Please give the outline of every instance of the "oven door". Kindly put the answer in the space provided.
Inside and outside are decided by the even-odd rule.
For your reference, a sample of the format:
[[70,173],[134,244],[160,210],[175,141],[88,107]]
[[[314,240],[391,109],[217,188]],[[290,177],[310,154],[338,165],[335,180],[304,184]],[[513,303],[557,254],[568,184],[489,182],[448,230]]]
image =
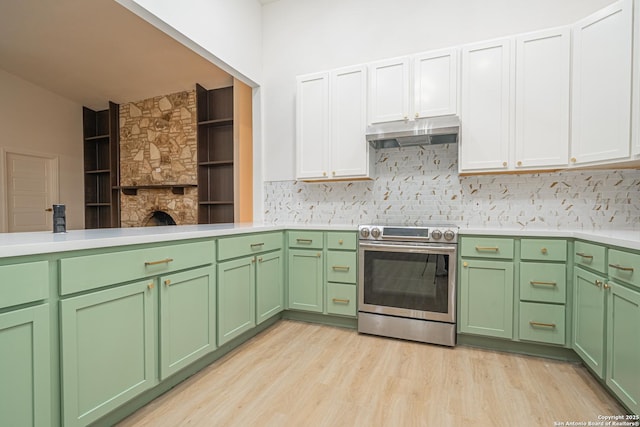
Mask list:
[[455,313],[456,263],[457,245],[413,244],[396,244],[384,242],[359,242],[359,285],[358,310],[362,312],[377,313],[405,317],[455,323]]

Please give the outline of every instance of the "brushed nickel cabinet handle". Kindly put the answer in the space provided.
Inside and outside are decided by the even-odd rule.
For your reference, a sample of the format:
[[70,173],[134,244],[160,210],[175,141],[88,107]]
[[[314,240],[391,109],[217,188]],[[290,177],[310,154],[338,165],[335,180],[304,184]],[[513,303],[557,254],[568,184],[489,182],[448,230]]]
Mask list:
[[348,299],[344,299],[334,298],[331,300],[335,303],[349,304],[350,300]]
[[155,261],[149,262],[145,262],[144,265],[146,266],[150,266],[162,264],[166,264],[175,261],[171,258],[166,258],[166,259]]
[[631,267],[627,267],[621,266],[618,264],[608,264],[608,266],[619,270],[629,272],[633,272],[635,268]]
[[588,255],[581,252],[576,252],[576,255],[581,257],[584,258],[592,259],[594,258],[593,255]]
[[556,286],[557,286],[557,283],[555,282],[537,281],[530,281],[530,284],[535,286],[536,285]]
[[349,271],[350,269],[350,267],[348,266],[332,266],[332,269],[338,271]]
[[556,328],[556,324],[552,323],[544,323],[532,321],[529,321],[530,325],[535,327],[536,326],[543,327]]
[[477,246],[475,247],[476,251],[491,251],[498,252],[500,248],[496,247],[491,247]]
[[296,240],[297,243],[311,244],[313,240],[312,239],[308,239],[298,238]]

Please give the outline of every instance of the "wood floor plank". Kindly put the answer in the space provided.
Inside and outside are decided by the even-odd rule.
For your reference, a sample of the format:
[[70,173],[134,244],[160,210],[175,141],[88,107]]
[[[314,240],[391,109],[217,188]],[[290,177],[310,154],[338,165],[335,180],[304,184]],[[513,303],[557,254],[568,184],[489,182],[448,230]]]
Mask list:
[[119,427],[168,426],[450,426],[457,425],[492,426],[553,426],[556,421],[597,421],[598,415],[622,414],[626,412],[581,365],[464,347],[450,348],[359,334],[352,330],[292,321],[281,321],[122,421]]

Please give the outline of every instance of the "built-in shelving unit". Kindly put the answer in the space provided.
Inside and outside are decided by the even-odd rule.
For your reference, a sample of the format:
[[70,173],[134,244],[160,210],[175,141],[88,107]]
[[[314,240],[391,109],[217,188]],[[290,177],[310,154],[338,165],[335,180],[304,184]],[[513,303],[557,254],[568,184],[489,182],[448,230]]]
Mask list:
[[85,204],[85,228],[101,228],[118,227],[120,223],[119,206],[119,146],[118,132],[119,108],[118,104],[110,102],[107,110],[95,111],[83,106],[83,133]]
[[196,88],[197,103],[198,137],[198,195],[199,199],[198,216],[198,223],[227,223],[234,222],[234,153],[234,86],[208,90],[197,83]]

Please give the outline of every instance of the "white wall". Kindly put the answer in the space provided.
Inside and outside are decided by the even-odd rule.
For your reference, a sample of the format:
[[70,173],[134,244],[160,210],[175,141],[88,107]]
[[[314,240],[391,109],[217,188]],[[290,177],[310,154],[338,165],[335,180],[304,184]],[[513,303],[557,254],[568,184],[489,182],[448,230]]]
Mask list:
[[[15,151],[29,154],[41,154],[58,157],[59,165],[59,200],[53,202],[66,204],[67,229],[84,229],[84,198],[82,128],[82,106],[4,71],[0,69],[0,151]],[[5,186],[0,184],[0,215],[4,216],[5,194]],[[6,218],[0,217],[0,231],[5,231]],[[4,161],[0,161],[0,177],[5,177]]]
[[263,70],[262,91],[264,110],[264,181],[292,180],[295,172],[295,76],[308,73],[451,46],[572,23],[614,1],[610,0],[484,0],[339,0],[280,0],[263,6]]
[[258,0],[186,0],[178,2],[174,0],[114,0],[119,3],[198,53],[253,88],[260,84],[262,71],[261,6]]

